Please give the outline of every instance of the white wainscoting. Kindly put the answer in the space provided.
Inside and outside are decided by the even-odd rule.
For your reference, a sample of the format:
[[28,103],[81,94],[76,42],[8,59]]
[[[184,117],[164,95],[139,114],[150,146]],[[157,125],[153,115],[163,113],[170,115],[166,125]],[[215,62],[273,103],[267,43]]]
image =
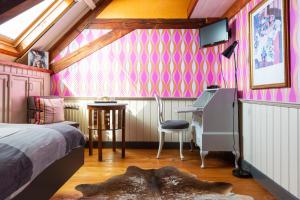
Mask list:
[[249,101],[243,101],[243,133],[244,155],[244,159],[270,178],[280,185],[295,196],[300,198],[300,118],[300,105],[292,104],[283,104]]
[[[126,141],[135,142],[133,141],[154,142],[158,142],[158,134],[157,130],[158,126],[157,113],[157,107],[156,103],[154,99],[142,100],[135,99],[133,100],[119,100],[118,102],[126,103],[128,104],[126,112]],[[86,108],[88,103],[92,103],[94,100],[86,100],[70,98],[65,98],[65,105],[70,106],[79,107],[79,110],[73,109],[65,109],[65,116],[66,120],[75,121],[80,122],[80,128],[87,136],[88,132],[88,113]],[[180,99],[176,100],[163,100],[164,108],[164,120],[177,119],[183,119],[191,122],[192,118],[192,114],[178,114],[175,112],[175,108],[184,107],[192,104],[194,100],[192,99]],[[174,133],[175,134],[166,134],[166,142],[179,142],[178,134]],[[111,141],[111,132],[106,132],[103,136],[103,141]],[[189,142],[191,138],[190,132],[185,134],[184,141]],[[117,141],[121,141],[121,134],[117,134]],[[93,135],[96,137],[96,134]]]

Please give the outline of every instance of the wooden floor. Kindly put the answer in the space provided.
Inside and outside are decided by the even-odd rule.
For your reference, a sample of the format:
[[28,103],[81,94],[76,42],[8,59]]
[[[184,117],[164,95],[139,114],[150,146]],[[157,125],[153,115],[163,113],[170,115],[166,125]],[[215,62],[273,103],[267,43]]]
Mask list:
[[85,164],[70,178],[52,198],[51,200],[72,199],[81,197],[81,193],[76,191],[74,187],[79,184],[86,183],[95,183],[104,181],[112,176],[124,173],[128,166],[137,166],[143,168],[158,168],[164,166],[174,166],[184,171],[195,174],[200,180],[217,181],[223,181],[231,183],[234,187],[233,191],[234,193],[250,195],[256,199],[263,200],[275,199],[273,196],[252,179],[239,179],[231,175],[232,167],[231,163],[222,159],[220,155],[208,155],[205,169],[200,169],[200,160],[198,151],[190,152],[187,149],[184,153],[186,159],[182,162],[179,158],[179,154],[178,150],[163,150],[162,152],[161,159],[156,159],[156,150],[152,149],[126,149],[126,159],[121,159],[121,153],[119,149],[114,154],[111,149],[104,149],[103,154],[103,162],[98,162],[96,149],[94,149],[94,155],[89,157],[87,149],[85,151]]

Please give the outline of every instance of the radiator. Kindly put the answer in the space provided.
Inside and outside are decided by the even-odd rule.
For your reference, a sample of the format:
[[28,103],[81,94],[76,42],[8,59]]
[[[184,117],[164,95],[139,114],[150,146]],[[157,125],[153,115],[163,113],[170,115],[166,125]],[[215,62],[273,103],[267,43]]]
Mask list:
[[[123,100],[118,102],[127,104],[126,111],[126,135],[125,137],[126,141],[130,141],[135,142],[139,141],[148,142],[158,142],[158,134],[157,130],[158,126],[157,113],[157,106],[155,100]],[[73,100],[65,99],[65,119],[69,121],[74,121],[79,123],[81,131],[88,137],[88,116],[87,103],[93,103],[93,100]],[[192,117],[191,114],[179,114],[175,112],[176,108],[180,107],[184,107],[192,104],[193,100],[178,99],[180,100],[164,100],[163,103],[165,104],[164,117],[166,120],[173,119],[181,119],[186,120],[191,122]],[[166,142],[178,142],[178,134],[166,134]],[[103,132],[103,141],[112,141],[111,132],[107,131],[108,132]],[[187,132],[184,137],[184,141],[189,142],[191,137],[189,132]],[[121,141],[121,135],[118,130],[116,137],[117,141]],[[97,139],[97,135],[94,131],[94,138]]]

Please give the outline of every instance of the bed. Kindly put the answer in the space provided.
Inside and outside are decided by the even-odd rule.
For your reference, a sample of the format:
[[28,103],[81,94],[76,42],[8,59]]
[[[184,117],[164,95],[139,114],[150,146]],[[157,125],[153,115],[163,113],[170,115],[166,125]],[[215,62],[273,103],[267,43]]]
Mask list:
[[71,126],[65,124],[55,123],[57,124],[43,125],[21,124],[0,124],[0,200],[5,199],[25,200],[30,199],[40,199],[38,200],[48,199],[83,165],[84,159],[83,148],[85,141],[82,133],[77,129]]

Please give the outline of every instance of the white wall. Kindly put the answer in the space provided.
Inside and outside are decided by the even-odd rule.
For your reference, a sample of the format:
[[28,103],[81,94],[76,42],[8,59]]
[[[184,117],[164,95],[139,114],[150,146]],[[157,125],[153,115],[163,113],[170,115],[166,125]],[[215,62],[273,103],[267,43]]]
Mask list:
[[244,159],[270,178],[295,196],[300,198],[300,118],[300,105],[247,101],[243,101],[243,133],[244,155]]
[[[143,100],[121,100],[118,102],[123,102],[128,104],[126,112],[126,141],[158,142],[158,136],[157,129],[158,125],[157,116],[157,107],[156,103],[154,99]],[[79,105],[79,110],[66,110],[65,113],[66,120],[76,121],[80,123],[80,128],[87,136],[88,132],[87,126],[88,124],[88,113],[86,108],[88,103],[94,100],[74,100],[66,98],[64,103],[67,105]],[[177,100],[163,100],[164,108],[164,120],[177,119],[183,119],[191,122],[192,118],[192,114],[177,114],[175,111],[176,108],[187,106],[192,104],[194,100],[188,100],[181,99]],[[166,142],[179,142],[178,134],[166,134]],[[103,134],[103,141],[111,141],[111,133]],[[191,138],[190,133],[187,133],[184,138],[188,142]],[[117,135],[117,141],[121,141],[121,133]]]

